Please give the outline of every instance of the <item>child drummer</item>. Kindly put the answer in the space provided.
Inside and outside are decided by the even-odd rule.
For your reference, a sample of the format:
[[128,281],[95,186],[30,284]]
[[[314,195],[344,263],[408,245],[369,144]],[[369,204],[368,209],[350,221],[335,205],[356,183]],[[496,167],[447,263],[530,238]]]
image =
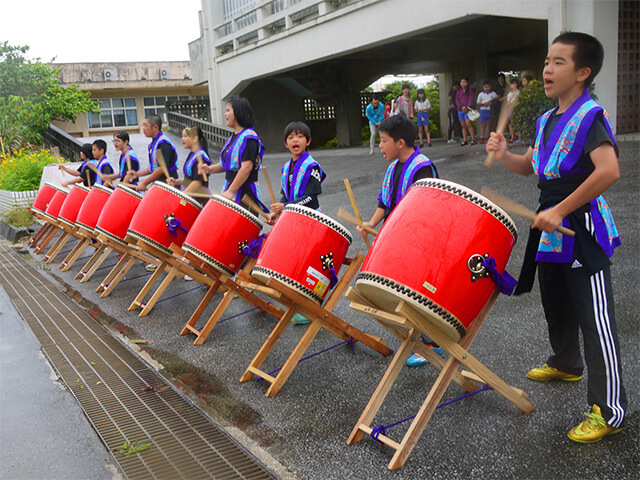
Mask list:
[[[281,172],[281,201],[270,206],[272,211],[265,220],[270,225],[274,224],[286,205],[295,204],[318,210],[319,206],[318,196],[322,193],[321,184],[327,176],[318,163],[308,152],[308,147],[311,142],[311,135],[309,127],[304,122],[292,122],[285,127],[283,138],[285,145],[292,155],[291,159],[283,165]],[[293,316],[292,322],[298,324],[306,324],[311,322],[299,313]]]
[[[386,159],[392,163],[387,169],[378,198],[378,205],[371,219],[363,224],[373,228],[388,217],[407,192],[409,188],[415,181],[425,178],[439,178],[437,170],[431,160],[421,153],[418,147],[413,147],[418,132],[417,125],[403,113],[389,117],[381,122],[379,127],[380,139],[380,151]],[[420,354],[414,353],[407,361],[408,366],[419,366],[424,365],[428,362]],[[438,354],[444,355],[443,349],[431,342],[423,336],[422,340]],[[357,231],[364,239],[366,235],[365,230],[358,226]]]
[[[525,176],[535,173],[539,176],[540,199],[539,214],[532,224],[522,272],[515,294],[531,291],[537,265],[542,302],[547,322],[552,353],[542,367],[534,368],[527,373],[528,378],[537,381],[561,380],[573,382],[581,379],[583,371],[578,328],[582,329],[586,364],[588,369],[587,398],[592,410],[584,421],[569,431],[568,438],[579,443],[592,443],[623,430],[627,401],[623,384],[615,318],[609,258],[621,242],[609,208],[601,194],[619,179],[618,153],[609,118],[603,108],[590,98],[588,87],[602,67],[604,49],[596,38],[583,33],[567,32],[556,37],[549,49],[543,73],[545,93],[549,97],[558,99],[558,106],[538,118],[534,145],[523,156],[506,151],[506,141],[502,133],[492,133],[486,151],[496,151],[496,159],[515,172]],[[576,231],[572,239],[554,231],[561,224]]]
[[317,161],[308,153],[308,147],[311,142],[311,135],[309,127],[304,122],[292,122],[284,129],[284,143],[293,157],[281,168],[281,197],[280,202],[271,205],[272,213],[267,216],[266,223],[273,225],[286,205],[295,204],[314,209],[319,209],[318,195],[322,193],[321,184],[327,176]]

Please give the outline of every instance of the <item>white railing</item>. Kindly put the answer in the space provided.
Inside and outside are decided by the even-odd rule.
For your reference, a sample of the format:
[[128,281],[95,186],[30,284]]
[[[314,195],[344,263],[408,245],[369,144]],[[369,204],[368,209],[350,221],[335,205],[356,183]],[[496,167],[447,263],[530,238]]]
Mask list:
[[281,33],[322,17],[338,16],[344,13],[358,9],[381,0],[225,0],[223,22],[214,26],[214,43],[218,55],[225,55],[245,46],[268,39]]

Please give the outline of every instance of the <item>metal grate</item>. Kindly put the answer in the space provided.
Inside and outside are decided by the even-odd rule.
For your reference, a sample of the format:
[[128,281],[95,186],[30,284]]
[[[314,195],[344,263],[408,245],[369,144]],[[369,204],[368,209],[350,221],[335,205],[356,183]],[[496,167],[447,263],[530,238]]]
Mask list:
[[[5,246],[0,244],[0,281],[18,311],[32,329],[42,345],[44,352],[81,406],[100,437],[128,478],[135,479],[271,479],[276,478],[199,410],[171,387],[166,381],[108,333],[103,327]],[[125,442],[150,445],[148,449],[128,456],[115,454]]]

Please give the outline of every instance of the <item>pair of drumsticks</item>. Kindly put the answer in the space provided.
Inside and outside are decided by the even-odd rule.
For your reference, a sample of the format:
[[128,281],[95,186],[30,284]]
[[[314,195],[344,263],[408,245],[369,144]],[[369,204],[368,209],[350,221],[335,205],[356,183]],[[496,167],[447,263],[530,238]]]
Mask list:
[[[488,187],[483,186],[481,190],[481,194],[496,204],[507,212],[534,221],[537,217],[537,213],[499,194]],[[503,101],[500,111],[496,132],[501,134],[506,128],[509,121],[509,111],[508,102]],[[493,150],[487,154],[484,164],[487,168],[491,168],[496,152],[497,151]],[[557,226],[556,231],[571,237],[575,235],[574,231],[562,226]]]

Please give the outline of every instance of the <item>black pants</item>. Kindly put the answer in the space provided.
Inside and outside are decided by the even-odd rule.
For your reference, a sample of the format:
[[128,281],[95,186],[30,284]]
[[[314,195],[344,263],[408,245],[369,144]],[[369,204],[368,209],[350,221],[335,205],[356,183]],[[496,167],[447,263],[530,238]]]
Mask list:
[[539,279],[542,301],[548,325],[550,342],[554,353],[547,360],[548,365],[564,372],[581,376],[583,369],[578,331],[582,330],[586,363],[588,372],[588,404],[598,404],[607,423],[615,428],[623,426],[627,401],[622,379],[621,365],[614,312],[614,305],[609,266],[590,276],[581,267],[573,269],[571,264],[560,264],[540,262],[538,266]]
[[449,109],[448,112],[449,125],[448,132],[448,140],[452,140],[452,133],[457,134],[461,137],[462,136],[461,131],[461,127],[458,118],[457,110],[453,109]]

